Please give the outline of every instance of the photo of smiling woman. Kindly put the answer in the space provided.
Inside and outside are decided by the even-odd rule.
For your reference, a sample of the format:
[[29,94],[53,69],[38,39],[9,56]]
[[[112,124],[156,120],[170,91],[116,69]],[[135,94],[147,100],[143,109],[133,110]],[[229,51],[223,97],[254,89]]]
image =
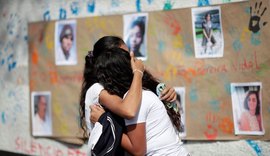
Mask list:
[[147,50],[146,52],[147,46],[147,35],[146,37],[147,32],[148,14],[144,13],[139,13],[141,14],[135,14],[125,15],[123,16],[124,24],[124,40],[127,45],[129,49],[129,51],[133,51],[135,56],[136,57],[142,60],[146,60],[147,58]]
[[234,120],[235,134],[252,135],[262,135],[264,134],[264,130],[262,116],[262,106],[261,91],[261,87],[262,89],[261,83],[257,82],[252,82],[254,83],[232,83],[231,86],[232,99],[233,109]]

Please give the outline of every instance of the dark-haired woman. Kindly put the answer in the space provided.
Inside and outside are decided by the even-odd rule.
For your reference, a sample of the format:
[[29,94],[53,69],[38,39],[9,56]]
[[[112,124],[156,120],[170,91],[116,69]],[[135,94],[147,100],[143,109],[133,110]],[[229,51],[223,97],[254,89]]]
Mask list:
[[[129,120],[125,119],[125,123],[127,127],[127,133],[122,136],[122,145],[127,151],[133,155],[156,155],[177,156],[188,155],[188,153],[183,147],[179,138],[178,133],[176,129],[180,129],[180,123],[173,120],[179,120],[179,114],[172,109],[168,108],[152,91],[143,89],[142,93],[141,104],[138,112],[135,117]],[[95,73],[99,82],[110,94],[115,95],[122,97],[125,97],[129,90],[135,72],[142,73],[136,70],[132,70],[130,62],[130,58],[129,54],[122,49],[118,48],[113,48],[104,53],[97,58],[95,66]]]
[[239,124],[239,129],[243,131],[262,131],[261,120],[260,115],[261,117],[260,110],[260,100],[259,96],[258,91],[249,91],[244,101],[244,106],[245,110],[241,115],[240,121]]
[[[125,119],[130,119],[134,117],[138,111],[140,106],[142,87],[147,88],[155,93],[156,87],[159,83],[158,81],[153,79],[151,73],[144,71],[143,65],[141,61],[136,59],[132,59],[131,62],[134,66],[133,70],[137,69],[132,80],[128,93],[124,99],[118,96],[109,94],[109,92],[105,89],[100,88],[92,94],[90,91],[90,87],[94,85],[103,87],[97,82],[99,82],[94,72],[94,68],[95,62],[98,57],[109,49],[117,47],[128,50],[127,46],[121,38],[114,36],[105,36],[98,40],[94,45],[93,51],[88,54],[85,58],[85,63],[83,81],[80,100],[81,127],[82,127],[85,133],[88,128],[88,136],[93,126],[89,119],[90,114],[90,110],[89,106],[93,104],[99,103],[108,110],[116,114]],[[161,99],[170,102],[176,100],[176,94],[174,89],[168,86],[162,93]],[[92,98],[96,94],[99,98],[98,100]],[[144,72],[143,79],[139,71],[140,71]]]

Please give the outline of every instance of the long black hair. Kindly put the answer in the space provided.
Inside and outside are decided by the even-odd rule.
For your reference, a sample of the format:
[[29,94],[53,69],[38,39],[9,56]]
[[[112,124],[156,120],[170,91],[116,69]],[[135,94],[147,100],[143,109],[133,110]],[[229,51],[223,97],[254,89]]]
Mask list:
[[[90,51],[86,54],[85,59],[85,63],[83,75],[83,80],[81,89],[80,100],[80,111],[79,109],[80,115],[80,124],[84,132],[84,137],[87,137],[85,119],[85,96],[88,89],[95,83],[99,82],[95,74],[94,73],[94,66],[97,58],[102,54],[113,48],[118,48],[125,44],[125,43],[120,37],[114,36],[105,36],[101,38],[94,44],[93,49],[93,51]],[[155,94],[156,86],[158,85],[159,81],[152,76],[148,71],[145,71],[144,74],[142,82],[143,82],[143,87],[148,89],[154,92]],[[128,54],[129,55],[130,54],[126,52],[126,54]]]
[[[130,56],[127,51],[124,50],[120,48],[113,48],[104,53],[97,58],[94,69],[95,69],[95,76],[96,74],[98,80],[110,94],[117,95],[120,97],[123,97],[125,93],[129,90],[133,78],[133,74],[130,62]],[[179,113],[174,111],[173,108],[169,108],[165,102],[164,102],[167,113],[169,116],[173,124],[176,128],[178,131],[183,132],[183,125],[181,125],[181,117]],[[152,76],[149,81],[156,81]]]

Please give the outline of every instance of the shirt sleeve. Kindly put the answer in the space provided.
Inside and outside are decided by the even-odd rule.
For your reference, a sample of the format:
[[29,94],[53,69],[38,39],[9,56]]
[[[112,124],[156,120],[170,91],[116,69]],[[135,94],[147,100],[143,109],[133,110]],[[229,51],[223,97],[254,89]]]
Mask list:
[[146,122],[146,118],[148,113],[147,114],[148,110],[148,107],[149,105],[144,97],[142,97],[142,100],[141,105],[138,112],[137,113],[135,117],[129,120],[125,119],[125,122],[126,126],[135,124],[140,123],[144,123]]
[[101,92],[104,88],[101,84],[97,83],[94,84],[87,90],[85,98],[85,119],[88,130],[88,134],[90,132],[94,125],[92,124],[91,123],[90,118],[91,112],[89,107],[91,106],[89,105],[98,104],[99,102],[99,96]]

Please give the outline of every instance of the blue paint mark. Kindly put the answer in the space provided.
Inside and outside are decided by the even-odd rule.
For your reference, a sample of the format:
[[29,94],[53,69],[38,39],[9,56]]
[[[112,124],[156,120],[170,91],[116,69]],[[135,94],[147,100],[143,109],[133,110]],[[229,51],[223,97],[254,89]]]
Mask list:
[[231,94],[230,83],[228,82],[224,84],[224,86],[226,93],[230,95]]
[[94,13],[95,7],[95,0],[90,0],[87,4],[87,11],[90,13]]
[[14,91],[9,91],[8,96],[10,99],[12,95],[13,96],[15,97],[15,95]]
[[193,50],[191,45],[189,44],[185,44],[185,48],[184,48],[186,56],[190,56],[188,57],[193,56]]
[[11,14],[9,20],[7,24],[7,30],[8,34],[13,35],[13,30],[15,27],[16,22],[15,24],[15,18],[17,18],[17,17],[16,13],[15,15]]
[[270,113],[270,105],[268,108],[268,112]]
[[250,13],[250,7],[245,7],[245,13],[249,15]]
[[148,4],[153,4],[151,3],[155,0],[147,0]]
[[112,0],[111,2],[111,6],[114,7],[118,7],[119,5],[119,0]]
[[46,21],[50,21],[50,11],[48,9],[43,15],[43,20]]
[[24,40],[27,41],[28,41],[28,36],[26,36],[28,35],[24,36]]
[[206,6],[210,5],[209,0],[198,0],[198,6]]
[[165,42],[163,41],[158,41],[158,51],[159,53],[163,53],[163,52],[165,49]]
[[173,6],[173,5],[170,0],[166,0],[166,1],[163,7],[163,10],[171,10]]
[[141,7],[140,0],[136,0],[136,6],[137,12],[141,12]]
[[5,124],[6,122],[5,112],[2,112],[1,117],[2,123]]
[[59,10],[60,14],[59,12],[59,18],[60,20],[65,19],[66,19],[67,15],[66,14],[66,10],[64,8],[60,8]]
[[[5,59],[2,58],[0,62],[1,67],[5,62]],[[0,57],[1,59],[2,52],[1,50],[0,53]]]
[[237,52],[241,50],[242,49],[242,45],[240,40],[238,39],[236,39],[233,43],[233,48],[235,52]]
[[246,140],[247,143],[253,148],[257,155],[258,156],[262,156],[262,154],[261,150],[259,146],[255,141],[251,140]]
[[190,91],[189,96],[191,102],[196,102],[198,99],[197,90],[192,86]]
[[72,2],[70,6],[70,7],[72,14],[77,15],[79,14],[79,6],[78,2]]
[[260,38],[261,33],[259,32],[255,33],[252,33],[251,36],[251,41],[252,45],[253,45],[257,46],[261,44],[261,42],[259,38]]
[[213,109],[215,111],[219,111],[220,109],[220,102],[216,100],[212,100],[210,101],[209,102],[209,103]]
[[8,57],[7,62],[8,60],[8,70],[10,71],[16,67],[17,62],[15,61],[13,61],[13,59],[14,55],[12,54]]

